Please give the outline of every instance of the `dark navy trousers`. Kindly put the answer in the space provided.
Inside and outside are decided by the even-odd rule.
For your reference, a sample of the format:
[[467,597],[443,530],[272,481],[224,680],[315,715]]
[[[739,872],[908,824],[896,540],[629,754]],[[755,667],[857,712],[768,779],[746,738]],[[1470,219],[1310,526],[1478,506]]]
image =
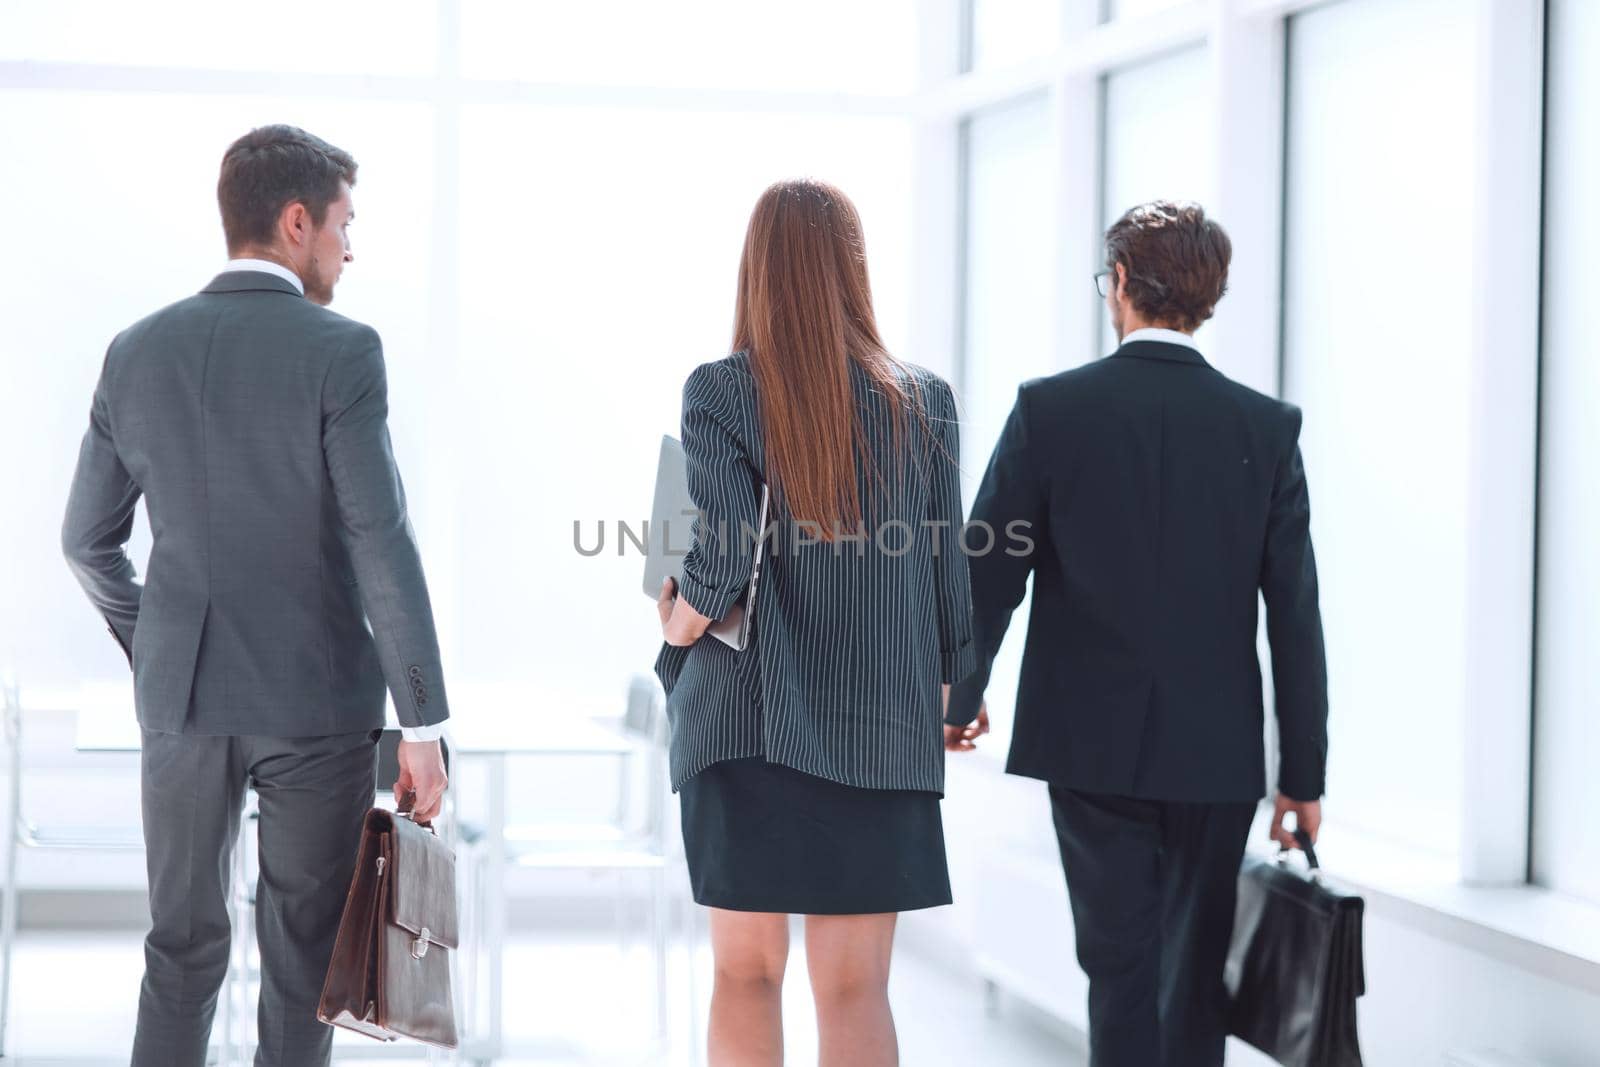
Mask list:
[[1049,792],[1074,920],[1079,962],[1089,977],[1090,1067],[1222,1067],[1228,1014],[1223,974],[1234,918],[1237,879],[1256,803],[1180,803],[1084,793],[1051,784]]

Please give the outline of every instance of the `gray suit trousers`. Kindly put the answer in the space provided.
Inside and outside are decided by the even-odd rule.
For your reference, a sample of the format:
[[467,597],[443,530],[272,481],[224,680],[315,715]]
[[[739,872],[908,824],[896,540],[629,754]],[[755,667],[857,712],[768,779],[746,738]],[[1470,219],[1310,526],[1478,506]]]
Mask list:
[[145,944],[145,965],[132,1058],[132,1067],[203,1067],[219,993],[229,962],[230,930],[227,906],[232,856],[247,788],[255,787],[259,804],[259,880],[256,891],[256,932],[261,964],[256,1067],[325,1067],[331,1059],[332,1030],[316,1018],[316,1009],[354,866],[363,818],[375,798],[377,731],[299,738],[158,733],[143,730],[142,801],[152,927]]

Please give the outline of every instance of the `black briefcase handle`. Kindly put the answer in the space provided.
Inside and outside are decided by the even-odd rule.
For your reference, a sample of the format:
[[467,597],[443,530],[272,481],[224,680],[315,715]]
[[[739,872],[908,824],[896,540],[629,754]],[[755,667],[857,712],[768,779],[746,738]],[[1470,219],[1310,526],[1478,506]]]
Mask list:
[[[1310,875],[1314,879],[1320,880],[1322,872],[1309,831],[1297,827],[1292,833],[1297,845],[1306,857]],[[1276,858],[1280,864],[1285,864],[1288,856],[1292,850],[1280,845]]]

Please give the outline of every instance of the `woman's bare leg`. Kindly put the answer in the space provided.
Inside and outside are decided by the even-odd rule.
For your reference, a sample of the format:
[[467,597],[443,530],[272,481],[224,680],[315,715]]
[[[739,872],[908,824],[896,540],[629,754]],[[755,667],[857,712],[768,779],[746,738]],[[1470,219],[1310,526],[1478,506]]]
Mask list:
[[896,913],[861,915],[812,915],[806,917],[806,955],[818,1015],[820,1067],[894,1067],[898,1062],[897,1042],[887,991]]
[[789,944],[788,917],[784,914],[743,912],[710,908],[710,930],[714,961],[714,981],[708,1033],[708,1056],[710,1067],[779,1067],[783,1062],[781,995]]

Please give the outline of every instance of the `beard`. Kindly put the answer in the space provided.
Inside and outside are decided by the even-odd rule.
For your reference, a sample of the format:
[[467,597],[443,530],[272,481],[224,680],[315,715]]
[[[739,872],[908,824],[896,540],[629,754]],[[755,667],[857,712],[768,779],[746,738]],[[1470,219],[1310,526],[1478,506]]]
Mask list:
[[313,255],[303,280],[306,298],[322,307],[332,303],[334,285],[337,277],[336,273],[328,270],[321,259]]

